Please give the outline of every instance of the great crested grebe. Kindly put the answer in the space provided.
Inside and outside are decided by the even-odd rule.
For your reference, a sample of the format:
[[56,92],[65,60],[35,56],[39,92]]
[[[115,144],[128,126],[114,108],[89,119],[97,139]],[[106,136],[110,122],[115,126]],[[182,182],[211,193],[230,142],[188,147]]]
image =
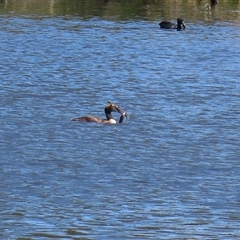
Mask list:
[[112,115],[110,114],[113,112],[117,112],[121,114],[119,121],[119,123],[123,123],[124,118],[129,116],[129,114],[117,105],[111,102],[108,102],[108,103],[104,110],[105,111],[106,119],[101,118],[99,117],[89,116],[85,116],[76,118],[72,118],[71,121],[89,122],[103,123],[110,124],[115,124],[117,123],[116,120],[114,120]]
[[184,30],[186,27],[186,26],[183,21],[184,21],[183,19],[179,18],[177,20],[177,24],[172,23],[167,21],[163,21],[159,23],[160,27],[160,28],[171,29],[176,29],[180,31],[180,30]]

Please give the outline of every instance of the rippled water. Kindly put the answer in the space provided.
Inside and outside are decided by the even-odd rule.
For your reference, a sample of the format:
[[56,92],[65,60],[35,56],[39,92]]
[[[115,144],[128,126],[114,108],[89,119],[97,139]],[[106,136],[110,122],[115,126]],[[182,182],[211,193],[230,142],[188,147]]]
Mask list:
[[[120,21],[116,22],[94,18],[84,21],[78,18],[34,18],[5,16],[0,18],[1,85],[0,92],[1,110],[0,147],[1,152],[0,165],[0,209],[1,215],[0,238],[5,239],[187,239],[239,239],[240,205],[240,169],[239,165],[240,147],[240,81],[239,61],[240,57],[240,26],[233,22],[187,23],[186,31],[159,31],[158,22],[138,21]],[[89,114],[104,117],[103,109],[107,101],[113,101],[131,114],[130,119],[123,124],[114,126],[71,122],[70,118]]]

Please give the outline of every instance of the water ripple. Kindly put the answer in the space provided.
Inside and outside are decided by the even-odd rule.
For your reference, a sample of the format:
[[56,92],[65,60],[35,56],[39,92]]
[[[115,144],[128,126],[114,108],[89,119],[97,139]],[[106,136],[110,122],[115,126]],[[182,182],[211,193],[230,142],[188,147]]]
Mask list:
[[[97,19],[82,20],[78,19],[36,19],[15,17],[2,19],[0,34],[2,41],[0,48],[2,61],[0,98],[1,102],[1,181],[0,185],[2,230],[0,234],[1,238],[60,239],[114,239],[238,239],[239,233],[237,223],[240,218],[238,211],[240,201],[239,190],[239,89],[239,35],[234,30],[237,26],[214,24],[209,27],[189,23],[189,31],[179,32],[159,31],[155,22],[135,21],[115,22]],[[70,118],[89,114],[104,117],[103,109],[107,101],[114,101],[130,114],[130,119],[122,125],[111,126],[71,122]]]

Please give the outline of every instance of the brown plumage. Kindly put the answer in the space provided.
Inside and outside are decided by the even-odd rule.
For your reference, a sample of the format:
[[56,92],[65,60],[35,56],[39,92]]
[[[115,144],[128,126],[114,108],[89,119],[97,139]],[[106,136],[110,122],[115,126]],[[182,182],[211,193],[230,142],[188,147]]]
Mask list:
[[125,117],[127,118],[129,116],[127,112],[126,112],[114,103],[108,102],[108,103],[104,110],[105,111],[106,119],[100,118],[101,117],[89,116],[85,116],[76,118],[72,118],[71,121],[88,122],[104,123],[109,124],[116,124],[116,120],[114,120],[113,116],[110,114],[113,112],[119,112],[121,115],[119,121],[119,123],[122,123]]

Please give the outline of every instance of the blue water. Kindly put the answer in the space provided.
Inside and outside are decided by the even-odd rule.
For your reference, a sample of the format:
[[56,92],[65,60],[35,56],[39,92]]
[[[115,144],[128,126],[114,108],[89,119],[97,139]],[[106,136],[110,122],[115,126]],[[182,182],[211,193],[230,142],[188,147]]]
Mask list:
[[[208,24],[201,22],[188,22],[186,31],[160,31],[157,21],[114,21],[91,18],[85,21],[78,18],[36,18],[17,16],[13,17],[1,16],[0,21],[1,54],[0,77],[0,110],[1,114],[0,125],[0,197],[0,239],[26,238],[31,239],[166,239],[239,239],[240,207],[240,109],[240,71],[239,67],[240,51],[240,26],[233,22],[215,22]],[[103,125],[92,123],[71,122],[69,118],[90,115],[104,117],[103,109],[108,101],[114,101],[130,114],[130,118],[121,125]]]

